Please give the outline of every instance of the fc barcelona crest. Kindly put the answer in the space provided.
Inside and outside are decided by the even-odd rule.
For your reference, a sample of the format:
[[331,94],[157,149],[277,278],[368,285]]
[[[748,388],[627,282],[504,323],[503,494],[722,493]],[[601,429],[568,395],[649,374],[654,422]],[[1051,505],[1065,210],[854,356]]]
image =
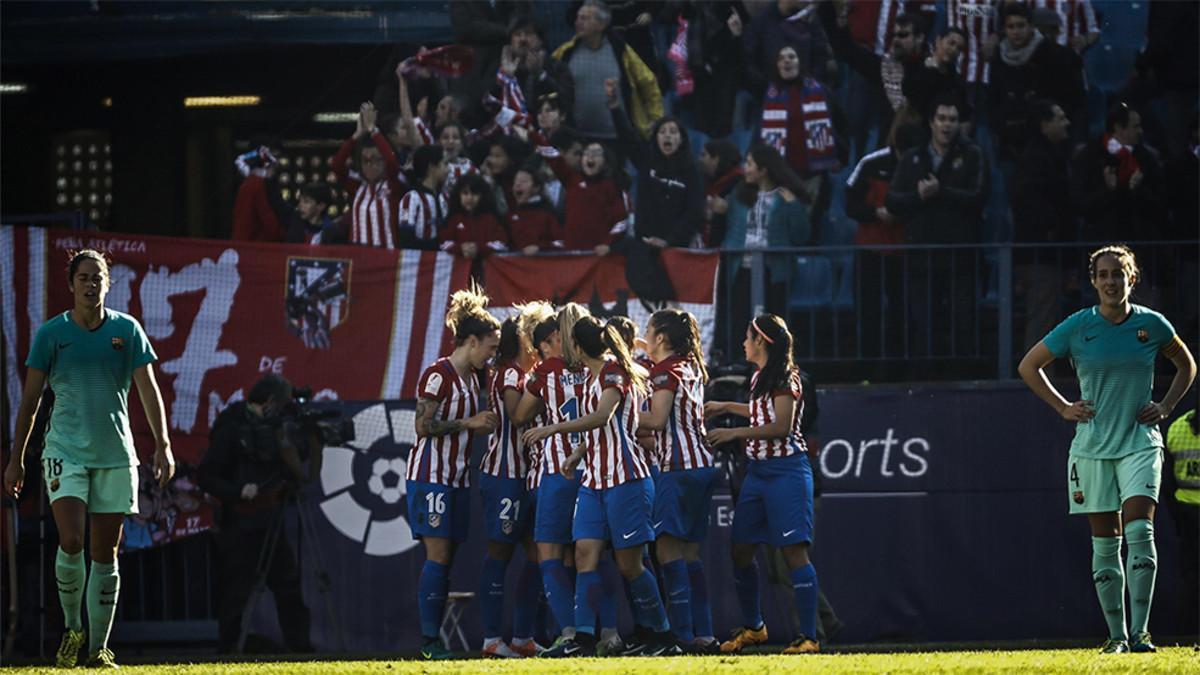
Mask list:
[[1137,340],[1141,343],[1147,343],[1149,340],[1149,335],[1147,329],[1138,329],[1136,336]]
[[124,342],[123,338],[119,337],[111,337],[111,343],[112,349],[120,351],[124,349]]
[[289,328],[311,349],[328,349],[331,345],[331,332],[348,319],[350,310],[350,288],[352,261],[345,259],[329,259],[290,257],[287,263],[287,277],[285,303]]
[[1073,501],[1077,504],[1081,505],[1084,504],[1085,500],[1083,491],[1073,491]]

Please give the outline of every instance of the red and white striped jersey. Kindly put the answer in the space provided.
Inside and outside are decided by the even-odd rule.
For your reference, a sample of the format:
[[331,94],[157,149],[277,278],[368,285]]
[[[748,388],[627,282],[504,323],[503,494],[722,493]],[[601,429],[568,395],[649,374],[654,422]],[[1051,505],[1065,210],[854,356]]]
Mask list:
[[[750,427],[764,426],[773,422],[778,418],[775,409],[775,396],[790,395],[795,401],[789,436],[784,438],[756,439],[746,441],[746,455],[749,460],[761,460],[807,453],[807,447],[801,431],[801,421],[803,413],[803,392],[799,370],[793,370],[789,377],[788,388],[772,390],[766,396],[750,398]],[[761,371],[756,371],[751,380],[751,390],[753,390]]]
[[1062,21],[1062,27],[1057,38],[1058,44],[1067,46],[1072,38],[1078,35],[1084,36],[1100,32],[1100,28],[1095,11],[1091,4],[1090,0],[1032,0],[1029,5],[1034,8],[1047,8],[1057,13]]
[[597,375],[590,379],[581,414],[586,416],[597,409],[602,395],[606,390],[615,389],[622,397],[616,411],[604,425],[588,432],[587,448],[583,461],[582,485],[594,489],[609,489],[629,481],[649,477],[649,469],[636,442],[636,431],[638,424],[638,403],[629,374],[616,361],[608,361]]
[[884,55],[890,46],[895,19],[902,13],[913,13],[925,15],[929,20],[926,25],[932,25],[932,20],[936,15],[936,4],[931,0],[852,0],[849,6],[848,27],[855,42],[874,51],[877,55]]
[[966,83],[989,83],[990,71],[988,61],[984,53],[984,46],[989,36],[1003,28],[998,25],[998,7],[1001,0],[947,0],[947,21],[949,26],[961,29],[966,33],[967,38],[959,62],[960,74]]
[[458,180],[467,175],[480,173],[471,160],[465,157],[459,157],[447,162],[447,175],[442,188],[442,195],[448,200],[454,187]]
[[399,176],[399,169],[395,155],[385,137],[376,130],[371,134],[371,140],[385,161],[385,178],[372,185],[367,183],[359,172],[349,170],[347,163],[354,149],[356,141],[353,137],[346,139],[331,161],[332,169],[347,192],[354,195],[350,209],[351,215],[350,240],[354,244],[392,249],[397,247],[397,203],[404,188]]
[[[543,401],[544,410],[537,424],[548,425],[573,420],[581,416],[581,410],[589,374],[585,368],[577,371],[570,370],[561,358],[552,357],[539,364],[526,379],[526,391]],[[539,448],[530,448],[531,455],[538,454],[540,458],[530,473],[535,475],[531,487],[537,487],[543,475],[558,474],[572,448],[583,441],[582,434],[556,434],[542,441]]]
[[[474,433],[464,430],[459,432],[434,437],[426,436],[420,437],[409,453],[406,479],[457,487],[469,487],[469,455]],[[464,379],[458,373],[448,358],[442,358],[426,369],[419,380],[417,398],[440,402],[434,416],[434,420],[466,420],[479,412],[479,389],[478,378],[474,372]]]
[[496,430],[488,437],[488,448],[481,461],[480,471],[499,478],[521,479],[525,478],[528,470],[527,458],[521,438],[521,429],[512,423],[504,403],[504,394],[509,391],[524,392],[525,373],[512,362],[499,365],[495,368],[489,385],[488,398],[489,409],[498,416],[499,422]]
[[400,228],[411,229],[416,240],[428,241],[438,240],[439,232],[447,214],[447,201],[445,195],[422,189],[413,189],[406,193],[400,202],[398,220]]
[[669,391],[674,392],[674,400],[667,417],[665,428],[656,433],[659,464],[663,471],[675,471],[711,467],[712,455],[707,443],[703,412],[704,394],[704,384],[699,371],[691,360],[674,355],[656,364],[651,373],[652,392]]

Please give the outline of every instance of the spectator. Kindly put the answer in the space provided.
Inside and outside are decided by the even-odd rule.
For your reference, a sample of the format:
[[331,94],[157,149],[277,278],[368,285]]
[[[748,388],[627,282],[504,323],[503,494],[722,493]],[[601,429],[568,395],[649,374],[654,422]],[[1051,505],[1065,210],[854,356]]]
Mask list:
[[1073,160],[1072,190],[1077,208],[1083,219],[1083,240],[1088,241],[1115,241],[1152,240],[1159,237],[1166,214],[1165,183],[1158,153],[1141,142],[1142,131],[1140,114],[1122,102],[1109,108],[1103,135],[1078,149]]
[[579,169],[573,169],[555,147],[549,146],[541,135],[533,131],[531,135],[537,145],[537,152],[545,159],[564,186],[565,198],[564,248],[568,250],[591,250],[601,256],[609,254],[613,243],[625,235],[628,212],[625,206],[623,191],[614,178],[615,171],[611,154],[601,143],[593,142],[585,145]]
[[233,211],[231,239],[238,241],[280,242],[284,240],[284,231],[272,206],[270,196],[279,189],[275,179],[277,171],[277,152],[262,144],[255,149],[236,158],[235,165],[244,179],[238,190]]
[[823,80],[834,56],[822,26],[814,21],[816,7],[801,0],[777,0],[769,4],[752,19],[742,35],[745,58],[745,83],[748,90],[757,95],[764,91],[773,77],[779,52],[786,46],[793,47],[801,62],[801,71],[813,73]]
[[890,47],[887,53],[878,56],[873,50],[858,45],[853,41],[847,28],[845,17],[838,16],[832,4],[825,3],[820,6],[819,15],[827,33],[834,53],[838,59],[845,62],[872,85],[879,104],[879,138],[886,138],[892,125],[894,116],[905,106],[906,100],[903,91],[903,83],[910,73],[924,66],[926,28],[918,15],[900,14],[895,19]]
[[868,357],[899,357],[904,355],[885,346],[902,344],[904,312],[904,300],[901,290],[904,284],[903,260],[897,251],[878,248],[905,243],[904,223],[888,210],[886,202],[892,180],[902,155],[923,142],[923,130],[913,123],[895,125],[885,147],[863,157],[848,178],[845,193],[845,213],[858,222],[854,242],[864,248],[858,252],[859,288],[856,304],[859,309],[861,337],[861,355]]
[[803,74],[801,60],[792,46],[784,46],[777,54],[775,76],[764,94],[760,140],[778,151],[801,180],[802,192],[796,194],[808,210],[814,242],[819,229],[816,224],[822,221],[829,199],[829,172],[841,170],[845,157],[844,144],[838,144],[839,133],[844,126],[844,118],[837,103],[818,80]]
[[[485,113],[477,103],[491,89],[498,69],[503,48],[511,42],[512,37],[509,29],[515,19],[534,15],[531,3],[526,0],[496,0],[489,2],[480,2],[473,0],[453,0],[449,3],[451,26],[455,43],[472,48],[475,55],[474,66],[469,74],[451,81],[453,91],[461,95],[469,104],[467,127],[481,127],[491,116]],[[452,120],[446,117],[435,121],[434,128]]]
[[[563,159],[569,168],[576,172],[581,172],[581,163],[584,146],[582,139],[575,133],[567,129],[561,129],[549,137],[552,146],[559,150]],[[547,162],[543,162],[542,173],[545,193],[562,223],[565,219],[566,192],[563,188],[563,184]]]
[[[449,214],[441,231],[441,250],[474,261],[480,261],[488,252],[499,252],[507,250],[507,237],[500,223],[490,188],[485,180],[477,174],[469,174],[460,180],[451,194],[449,202]],[[478,271],[474,265],[472,271]]]
[[612,15],[602,0],[585,0],[575,18],[576,36],[555,51],[554,58],[568,65],[575,82],[575,97],[571,107],[576,129],[588,138],[609,140],[617,137],[606,104],[604,82],[608,79],[617,79],[620,83],[621,100],[633,126],[644,136],[648,133],[650,123],[663,115],[662,98],[655,76],[631,48],[608,31]]
[[989,95],[990,117],[993,130],[998,136],[999,160],[1006,163],[1016,162],[1030,134],[1028,103],[1035,99],[1048,99],[1062,107],[1070,119],[1086,119],[1086,94],[1084,89],[1082,62],[1078,54],[1045,38],[1033,26],[1030,8],[1022,3],[1005,4],[1000,13],[1005,34],[991,63]]
[[539,98],[535,106],[536,116],[536,125],[539,131],[546,137],[552,139],[564,126],[566,117],[562,107],[562,98],[556,93],[550,93]]
[[[1031,137],[1017,166],[1010,196],[1014,223],[1014,241],[1021,243],[1056,243],[1076,241],[1076,225],[1070,197],[1069,156],[1069,121],[1061,106],[1045,99],[1030,103],[1031,123]],[[1026,310],[1025,351],[1031,349],[1056,325],[1060,311],[1059,293],[1063,283],[1062,269],[1063,251],[1040,249],[1019,249],[1014,257],[1016,280],[1024,289]]]
[[[943,95],[934,101],[934,114],[929,123],[931,139],[928,144],[915,147],[902,156],[885,201],[886,210],[905,222],[906,242],[917,245],[978,243],[980,210],[986,198],[987,167],[978,147],[960,136],[960,114],[962,103],[951,95]],[[913,354],[928,356],[971,353],[970,340],[974,323],[975,251],[951,250],[917,254],[910,257],[907,267],[909,296],[908,300]],[[934,316],[939,321],[935,331]]]
[[400,200],[398,209],[399,239],[403,248],[433,250],[437,248],[440,240],[440,232],[447,215],[447,200],[441,188],[446,176],[447,171],[442,148],[436,145],[422,145],[413,153],[412,182],[413,187]]
[[447,168],[447,174],[443,187],[443,193],[448,196],[453,190],[457,182],[466,175],[479,174],[478,170],[468,157],[463,154],[467,133],[464,127],[459,122],[450,122],[441,127],[438,132],[438,145],[442,148]]
[[346,233],[342,227],[328,216],[327,211],[333,203],[333,194],[328,185],[318,182],[312,182],[304,185],[298,190],[299,196],[296,208],[292,209],[280,199],[275,205],[277,212],[282,215],[282,220],[286,225],[286,241],[290,243],[303,243],[313,245],[325,245],[346,243]]
[[517,16],[510,24],[509,31],[508,58],[501,57],[501,68],[512,62],[516,67],[515,71],[509,74],[515,77],[521,90],[530,101],[539,102],[551,97],[560,104],[560,112],[565,119],[569,114],[569,110],[563,110],[561,106],[574,100],[574,80],[570,70],[566,65],[556,59],[547,59],[544,37],[541,29],[531,16]]
[[675,68],[674,84],[680,107],[691,113],[696,121],[696,128],[711,137],[724,137],[731,133],[738,90],[743,86],[744,51],[740,43],[748,13],[741,1],[718,0],[714,2],[690,0],[683,3],[676,18],[683,33],[681,44],[678,38],[666,56]]
[[1056,31],[1052,34],[1043,34],[1049,39],[1053,40],[1058,44],[1072,49],[1078,53],[1082,53],[1100,39],[1101,33],[1096,13],[1089,0],[1031,0],[1030,4],[1034,8],[1054,15],[1056,20],[1053,25]]
[[[605,4],[611,14],[611,28],[637,55],[657,77],[661,79],[659,56],[655,43],[654,29],[656,20],[661,18],[655,15],[664,11],[666,4],[657,0],[614,0]],[[566,16],[568,23],[574,25],[578,10],[585,4],[577,0],[572,2]]]
[[925,59],[922,67],[911,70],[903,81],[902,90],[907,101],[922,117],[926,123],[932,112],[929,107],[933,100],[942,92],[950,92],[957,96],[966,104],[968,100],[966,86],[958,73],[957,64],[966,41],[966,34],[961,28],[946,27],[935,41],[932,54]]
[[[373,104],[368,102],[361,105],[356,131],[353,136],[345,140],[331,161],[332,169],[339,181],[353,198],[350,210],[350,243],[376,247],[397,248],[399,244],[397,208],[403,185],[400,179],[400,170],[394,153],[386,138],[375,126],[376,112]],[[353,152],[357,171],[349,170],[347,163]]]
[[538,167],[526,164],[516,172],[513,185],[514,206],[508,211],[507,224],[511,249],[529,255],[562,247],[562,228],[551,204],[544,195],[544,187]]
[[498,212],[503,215],[509,210],[509,205],[515,203],[512,193],[512,186],[516,171],[527,154],[524,144],[515,138],[499,135],[491,138],[488,142],[488,154],[482,165],[482,173],[491,185],[495,195],[495,200]]
[[[725,249],[765,250],[798,246],[809,240],[811,233],[807,210],[799,200],[798,194],[803,191],[802,182],[776,150],[766,144],[757,144],[751,148],[745,160],[743,179],[729,203],[726,235],[721,247]],[[739,261],[727,258],[725,282],[731,286],[732,293],[722,295],[731,299],[731,306],[724,309],[733,326],[748,324],[750,320],[750,268],[753,257],[748,253]],[[782,315],[786,313],[786,293],[792,270],[793,255],[788,252],[764,255],[767,294],[765,311]]]
[[706,220],[703,232],[705,247],[718,247],[725,238],[726,228],[726,216],[731,195],[743,175],[741,155],[736,144],[726,139],[717,139],[706,142],[699,156],[699,166],[705,181],[706,209]]
[[959,73],[969,92],[968,104],[974,108],[976,113],[985,113],[985,108],[980,101],[982,88],[990,82],[990,66],[999,38],[996,30],[997,8],[1001,0],[946,0],[946,23],[948,27],[957,28],[963,31],[965,41],[959,64]]
[[637,241],[656,249],[690,246],[702,227],[705,201],[703,180],[692,156],[687,132],[676,118],[660,117],[651,127],[651,141],[647,142],[633,129],[621,105],[615,78],[604,83],[613,122],[626,154],[637,169],[635,216]]

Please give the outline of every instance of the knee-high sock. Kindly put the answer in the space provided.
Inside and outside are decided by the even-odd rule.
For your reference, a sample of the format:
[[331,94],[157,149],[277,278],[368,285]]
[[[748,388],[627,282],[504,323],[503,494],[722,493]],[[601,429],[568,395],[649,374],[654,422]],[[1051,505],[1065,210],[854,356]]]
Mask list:
[[800,632],[807,638],[817,640],[817,618],[818,584],[817,576],[814,566],[810,563],[804,566],[792,570],[790,575],[794,592],[796,610],[799,618]]
[[540,563],[544,589],[546,593],[551,612],[561,631],[573,630],[575,622],[575,612],[574,608],[575,598],[574,585],[566,567],[561,560],[548,560]]
[[446,601],[448,585],[448,566],[431,560],[426,560],[418,582],[417,597],[422,636],[428,641],[438,638]]
[[1131,635],[1147,631],[1156,578],[1157,565],[1153,523],[1147,519],[1138,519],[1127,523],[1125,527],[1125,537],[1128,547],[1128,556],[1126,562],[1126,575],[1129,592],[1130,612],[1130,621],[1129,628]]
[[93,560],[88,578],[87,595],[87,609],[89,624],[89,655],[106,646],[114,616],[119,593],[120,583],[118,565],[116,559],[111,563],[100,563]]
[[600,629],[603,635],[605,629],[615,629],[617,625],[617,598],[612,580],[617,574],[614,563],[609,558],[602,558],[598,563],[597,570],[600,574],[602,591],[598,601],[597,609]]
[[757,562],[753,560],[750,565],[740,568],[735,568],[734,573],[735,588],[743,615],[743,627],[754,629],[763,625],[760,602],[759,578]]
[[630,582],[631,591],[633,596],[635,617],[638,624],[657,632],[668,630],[669,625],[659,592],[657,582],[653,574],[647,569],[643,569],[642,573]]
[[1120,553],[1122,538],[1118,537],[1092,537],[1093,551],[1092,565],[1093,577],[1099,601],[1112,639],[1127,639],[1124,605],[1124,578]]
[[72,554],[66,553],[62,548],[58,548],[56,554],[55,573],[60,601],[64,614],[65,624],[68,629],[78,632],[82,630],[81,608],[83,603],[85,586],[87,575],[82,551]]
[[504,590],[507,562],[495,559],[489,556],[485,556],[480,577],[479,594],[482,611],[482,620],[485,639],[500,637],[504,599]]
[[595,571],[589,572],[579,572],[576,578],[575,593],[574,622],[577,633],[595,634],[595,629],[601,597],[604,593],[600,572]]
[[517,584],[513,623],[513,636],[514,640],[533,638],[534,632],[534,627],[539,605],[539,599],[542,592],[542,582],[539,567],[531,561],[526,561],[523,567]]
[[711,608],[705,571],[702,561],[697,560],[688,562],[687,566],[690,582],[693,630],[696,637],[701,638],[710,638],[714,637],[712,622]]
[[672,630],[678,639],[685,642],[690,642],[694,639],[690,581],[686,562],[680,558],[661,565],[666,588],[667,611]]

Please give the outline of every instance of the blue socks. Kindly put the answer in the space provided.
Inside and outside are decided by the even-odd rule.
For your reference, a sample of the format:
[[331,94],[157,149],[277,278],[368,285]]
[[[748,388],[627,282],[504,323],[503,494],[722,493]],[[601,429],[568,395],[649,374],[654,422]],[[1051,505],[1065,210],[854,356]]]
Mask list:
[[576,579],[574,617],[575,628],[577,633],[585,633],[594,635],[599,608],[604,591],[601,575],[597,570],[590,572],[579,572]]
[[68,554],[60,546],[57,550],[55,565],[55,573],[60,601],[64,614],[65,624],[68,629],[78,632],[82,630],[81,608],[83,604],[86,572],[82,550],[74,554]]
[[538,565],[530,561],[526,561],[523,567],[517,584],[513,623],[513,640],[533,638],[539,603],[539,598],[542,592],[542,583],[540,571]]
[[422,635],[427,641],[438,637],[446,600],[448,585],[448,566],[426,559],[418,583],[417,596]]
[[485,639],[501,637],[504,591],[507,562],[485,556],[480,576],[479,595],[482,612],[482,620]]
[[601,576],[602,591],[598,606],[599,625],[601,629],[617,629],[617,597],[613,590],[613,585],[611,581],[618,573],[612,560],[603,557],[598,563],[597,570]]
[[575,596],[574,585],[566,567],[561,560],[555,560],[541,561],[540,566],[544,587],[553,617],[559,625],[560,630],[573,628],[575,623]]
[[791,571],[790,575],[794,592],[795,604],[799,619],[800,631],[806,638],[817,640],[816,624],[817,618],[818,587],[817,576],[814,566],[810,563]]
[[690,642],[694,639],[690,581],[686,561],[678,559],[661,565],[666,587],[667,601],[667,611],[669,616],[671,629],[680,641]]
[[630,582],[630,586],[633,597],[635,618],[637,623],[656,632],[662,632],[668,630],[669,626],[654,575],[646,568],[641,574]]
[[756,561],[752,561],[750,565],[742,568],[734,568],[734,575],[735,588],[743,614],[743,627],[750,629],[755,629],[763,625],[760,600],[758,566]]
[[714,637],[712,622],[711,607],[709,599],[706,575],[702,561],[689,561],[687,567],[690,583],[693,631],[696,637],[703,638],[710,638]]

